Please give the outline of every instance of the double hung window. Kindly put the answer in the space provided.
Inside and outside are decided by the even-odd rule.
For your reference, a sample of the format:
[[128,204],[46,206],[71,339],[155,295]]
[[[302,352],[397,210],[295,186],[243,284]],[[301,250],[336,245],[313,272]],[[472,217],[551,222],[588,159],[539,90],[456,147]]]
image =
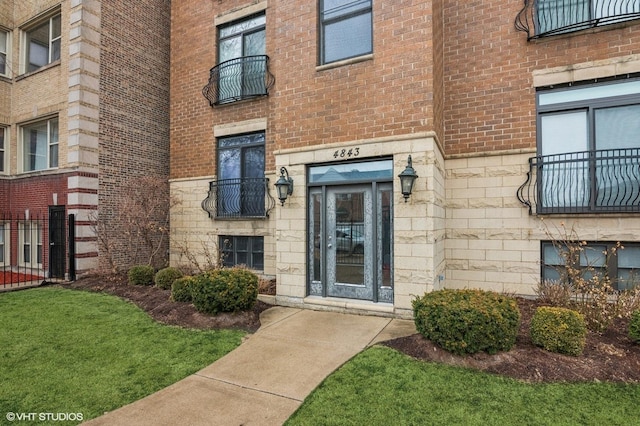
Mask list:
[[8,67],[7,63],[8,57],[9,33],[5,31],[0,29],[0,75],[4,76],[8,76]]
[[371,53],[373,49],[372,40],[372,0],[320,0],[320,63],[325,64]]
[[43,249],[42,228],[40,223],[32,221],[25,221],[18,224],[19,244],[21,248],[19,255],[20,264],[30,267],[41,267],[43,262]]
[[6,264],[10,263],[9,254],[10,253],[9,249],[10,235],[9,228],[9,224],[5,222],[0,222],[0,266],[4,266]]
[[266,181],[264,176],[265,168],[265,135],[263,132],[244,135],[218,138],[217,199],[217,217],[236,217],[240,216],[253,217],[260,217],[265,215],[265,203]]
[[538,119],[538,154],[537,161],[538,211],[543,213],[639,211],[640,202],[640,92],[640,80],[627,80],[552,90],[539,91],[537,95]]
[[265,75],[267,71],[267,66],[265,53],[266,49],[266,35],[265,30],[266,18],[263,13],[243,20],[224,25],[219,27],[218,60],[219,65],[218,86],[219,84],[218,102],[223,103],[265,94],[267,89]]
[[0,127],[0,174],[5,172],[7,167],[5,162],[7,158],[6,154],[7,136],[7,127]]
[[60,59],[61,51],[61,14],[56,14],[32,27],[25,29],[24,34],[25,58],[25,72],[31,72],[36,70]]
[[58,118],[50,119],[29,124],[21,127],[23,165],[22,167],[24,172],[41,170],[58,167],[58,147],[59,143],[58,126]]

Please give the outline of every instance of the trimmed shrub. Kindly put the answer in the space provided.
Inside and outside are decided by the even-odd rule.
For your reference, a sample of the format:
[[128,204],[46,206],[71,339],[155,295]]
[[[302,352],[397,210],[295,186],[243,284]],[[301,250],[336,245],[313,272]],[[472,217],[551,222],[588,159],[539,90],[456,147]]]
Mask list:
[[635,310],[631,315],[628,331],[629,336],[635,343],[640,343],[640,310]]
[[154,268],[149,265],[137,265],[130,268],[128,272],[128,283],[132,285],[154,285]]
[[183,273],[177,268],[173,267],[167,267],[160,270],[155,274],[154,280],[157,287],[164,289],[171,289],[173,282],[177,279],[183,277]]
[[446,350],[455,354],[469,354],[483,351],[492,354],[501,351],[507,351],[514,346],[520,322],[520,313],[515,299],[489,291],[473,290],[454,290],[447,289],[427,293],[422,297],[415,298],[412,303],[416,328],[423,336]]
[[178,302],[192,302],[192,288],[195,278],[191,276],[183,276],[183,277],[176,279],[173,283],[171,287],[171,300]]
[[585,346],[587,329],[583,315],[575,311],[566,308],[556,307],[543,307],[538,307],[532,318],[530,326],[530,335],[534,344],[552,352],[575,356],[579,356],[582,352]]
[[204,313],[215,314],[222,312],[234,312],[251,309],[257,299],[258,291],[258,279],[257,275],[246,269],[238,268],[231,268],[229,269],[217,269],[200,274],[196,276],[192,285],[192,301],[197,310]]

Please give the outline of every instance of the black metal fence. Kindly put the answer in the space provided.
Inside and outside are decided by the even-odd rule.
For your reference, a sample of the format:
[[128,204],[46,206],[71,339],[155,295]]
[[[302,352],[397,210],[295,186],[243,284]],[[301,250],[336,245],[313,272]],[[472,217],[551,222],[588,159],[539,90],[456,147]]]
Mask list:
[[256,55],[237,58],[222,62],[210,70],[210,78],[208,84],[203,88],[202,93],[209,101],[211,106],[267,95],[269,89],[275,82],[274,76],[269,71],[269,57],[265,55]]
[[528,39],[531,39],[565,33],[605,25],[609,25],[640,18],[640,2],[632,0],[525,0],[523,9],[518,14],[515,21],[515,29],[528,33]]
[[0,213],[0,291],[15,288],[35,286],[45,283],[75,280],[75,238],[74,234],[75,224],[75,218],[73,214],[66,217],[64,207],[51,207],[47,213],[39,214],[16,214]]
[[640,212],[640,148],[599,150],[533,157],[529,159],[530,167],[526,182],[518,189],[518,199],[529,208],[531,214],[535,208],[536,213],[544,214],[565,213],[605,213]]

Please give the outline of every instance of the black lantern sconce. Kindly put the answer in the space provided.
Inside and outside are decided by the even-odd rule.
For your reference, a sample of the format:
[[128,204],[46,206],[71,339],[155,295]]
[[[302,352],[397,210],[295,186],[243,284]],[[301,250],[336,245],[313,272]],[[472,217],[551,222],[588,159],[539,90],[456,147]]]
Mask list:
[[287,170],[285,167],[281,167],[280,171],[281,175],[278,180],[274,184],[276,188],[278,197],[280,201],[282,206],[283,206],[288,196],[292,194],[293,190],[293,179],[289,175]]
[[409,154],[406,168],[398,176],[400,179],[401,187],[401,191],[403,196],[406,204],[409,197],[412,193],[413,186],[415,181],[418,176],[412,166],[412,158]]

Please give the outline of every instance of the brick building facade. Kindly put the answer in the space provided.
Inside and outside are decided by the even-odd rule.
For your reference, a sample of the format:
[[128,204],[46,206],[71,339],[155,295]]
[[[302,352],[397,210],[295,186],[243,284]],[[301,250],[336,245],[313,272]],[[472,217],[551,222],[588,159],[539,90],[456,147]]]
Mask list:
[[[100,248],[94,230],[96,220],[109,224],[110,238],[118,242],[122,237],[114,213],[125,184],[140,176],[154,175],[166,180],[168,157],[168,80],[170,3],[163,0],[137,2],[48,0],[36,2],[7,1],[0,4],[0,131],[2,138],[0,180],[0,215],[7,220],[1,224],[9,237],[3,244],[12,261],[4,267],[25,265],[21,253],[28,235],[22,236],[22,223],[28,224],[31,218],[47,218],[53,207],[75,217],[75,267],[79,274],[106,264],[105,251]],[[48,275],[49,269],[48,246],[53,245],[43,221],[30,227],[37,228],[38,245],[42,247],[37,262],[29,265]],[[116,264],[123,268],[132,261],[127,251],[117,246],[113,251]],[[168,191],[157,195],[168,200]]]
[[[524,9],[522,2],[338,1],[267,0],[239,2],[186,0],[172,5],[170,193],[181,201],[171,213],[171,263],[178,265],[196,257],[203,264],[220,251],[226,264],[241,263],[277,280],[277,303],[409,316],[412,297],[434,289],[471,287],[531,295],[553,260],[544,230],[565,222],[575,226],[583,239],[602,245],[624,240],[630,265],[619,263],[620,271],[640,267],[640,238],[637,157],[640,143],[632,142],[639,94],[634,83],[640,71],[638,9],[615,1],[592,22],[588,14],[552,13],[543,0],[531,0]],[[410,164],[418,175],[410,197],[403,197],[398,177]],[[274,185],[281,177],[293,179],[293,190],[281,206]],[[615,133],[621,147],[602,135],[610,133],[607,116],[624,129]]]

